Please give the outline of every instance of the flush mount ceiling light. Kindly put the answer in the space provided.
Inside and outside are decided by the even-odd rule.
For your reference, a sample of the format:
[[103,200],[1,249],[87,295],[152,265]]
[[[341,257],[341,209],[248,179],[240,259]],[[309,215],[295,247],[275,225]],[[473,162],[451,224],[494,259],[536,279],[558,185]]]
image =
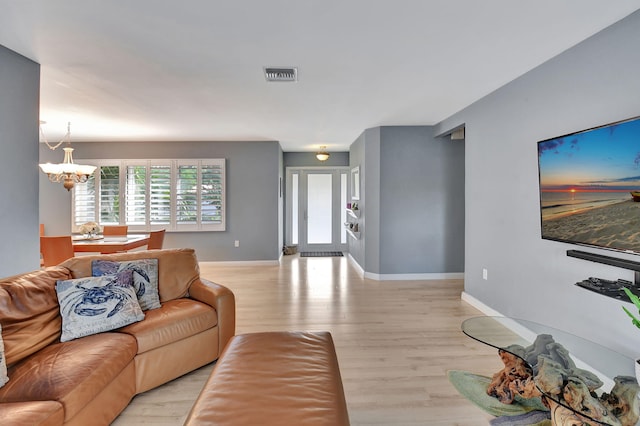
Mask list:
[[263,67],[264,71],[265,77],[268,82],[297,82],[297,67]]
[[64,187],[69,191],[77,183],[82,183],[87,181],[89,177],[95,170],[97,166],[74,164],[72,155],[73,149],[70,145],[70,123],[68,123],[67,132],[63,139],[53,146],[46,139],[42,127],[46,122],[40,120],[40,134],[46,145],[53,151],[66,141],[67,146],[63,147],[64,153],[64,158],[62,163],[55,164],[49,163],[39,165],[42,171],[47,174],[48,178],[52,182],[58,183],[62,182]]
[[316,152],[315,157],[320,161],[322,162],[327,161],[330,155],[326,150],[326,146],[321,146],[320,149],[320,151]]

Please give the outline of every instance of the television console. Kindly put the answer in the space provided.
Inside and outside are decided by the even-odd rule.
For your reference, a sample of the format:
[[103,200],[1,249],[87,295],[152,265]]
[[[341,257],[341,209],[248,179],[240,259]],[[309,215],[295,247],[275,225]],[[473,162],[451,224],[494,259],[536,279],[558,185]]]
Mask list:
[[631,302],[622,288],[626,287],[634,294],[640,297],[640,262],[623,259],[576,250],[567,250],[567,256],[618,267],[634,271],[634,282],[622,279],[614,280],[608,280],[600,278],[592,277],[576,283],[576,285],[603,295],[627,302]]

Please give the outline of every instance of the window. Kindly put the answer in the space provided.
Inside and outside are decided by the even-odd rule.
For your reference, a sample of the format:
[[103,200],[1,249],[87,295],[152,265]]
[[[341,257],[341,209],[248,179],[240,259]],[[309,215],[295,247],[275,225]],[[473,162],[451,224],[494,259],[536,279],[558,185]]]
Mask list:
[[133,231],[146,231],[162,228],[175,231],[225,231],[225,159],[182,160],[108,160],[92,161],[98,168],[86,183],[75,185],[72,199],[73,221],[72,225],[74,232],[82,224],[89,221],[96,221],[102,225],[125,224]]

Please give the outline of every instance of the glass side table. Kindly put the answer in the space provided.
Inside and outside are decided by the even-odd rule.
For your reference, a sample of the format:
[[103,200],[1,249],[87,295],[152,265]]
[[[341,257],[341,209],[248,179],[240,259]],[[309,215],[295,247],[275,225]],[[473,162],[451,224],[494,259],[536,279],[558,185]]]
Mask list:
[[533,322],[514,318],[482,316],[465,320],[461,326],[463,333],[474,339],[497,349],[505,367],[494,375],[486,392],[504,403],[511,403],[517,394],[525,398],[541,397],[542,401],[550,408],[553,425],[561,426],[590,425],[603,425],[640,426],[639,418],[640,402],[638,395],[639,387],[635,377],[634,360],[603,346],[564,331]]

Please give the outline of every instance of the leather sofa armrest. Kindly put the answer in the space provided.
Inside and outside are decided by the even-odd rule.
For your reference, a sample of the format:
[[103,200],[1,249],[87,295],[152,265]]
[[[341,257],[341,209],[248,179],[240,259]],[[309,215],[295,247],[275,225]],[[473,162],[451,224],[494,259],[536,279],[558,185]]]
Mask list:
[[218,316],[219,338],[219,355],[225,347],[227,343],[235,334],[235,296],[231,290],[219,284],[201,278],[194,281],[189,289],[189,296],[194,299],[212,306],[216,311]]

